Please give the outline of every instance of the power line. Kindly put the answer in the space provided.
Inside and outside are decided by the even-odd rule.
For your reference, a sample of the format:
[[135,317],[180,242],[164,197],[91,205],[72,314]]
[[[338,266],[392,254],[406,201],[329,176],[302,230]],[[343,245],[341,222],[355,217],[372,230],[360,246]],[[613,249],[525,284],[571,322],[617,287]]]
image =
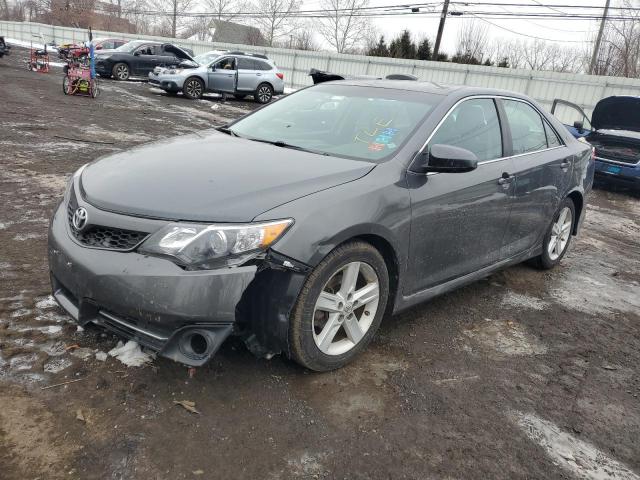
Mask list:
[[471,15],[480,20],[495,27],[517,35],[539,40],[558,43],[585,43],[584,41],[572,40],[559,40],[546,38],[525,34],[521,32],[518,32],[490,21],[484,18],[476,16],[471,13]]

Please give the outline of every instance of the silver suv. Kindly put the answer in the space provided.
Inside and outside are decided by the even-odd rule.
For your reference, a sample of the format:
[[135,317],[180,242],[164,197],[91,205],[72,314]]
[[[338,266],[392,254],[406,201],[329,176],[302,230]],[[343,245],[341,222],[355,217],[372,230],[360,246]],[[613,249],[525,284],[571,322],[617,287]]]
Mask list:
[[241,52],[211,51],[194,57],[195,62],[185,61],[175,68],[168,68],[156,67],[149,75],[149,82],[171,94],[182,92],[185,97],[192,99],[200,99],[205,92],[211,92],[234,95],[238,100],[252,94],[256,102],[263,104],[270,102],[274,95],[284,93],[284,76],[266,56]]

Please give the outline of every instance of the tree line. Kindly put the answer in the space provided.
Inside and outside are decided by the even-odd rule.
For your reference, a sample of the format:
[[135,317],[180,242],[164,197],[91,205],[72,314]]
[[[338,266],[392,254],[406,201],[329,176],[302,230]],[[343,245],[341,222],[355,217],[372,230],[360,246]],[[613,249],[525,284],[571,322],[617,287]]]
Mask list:
[[[0,19],[32,21],[85,28],[99,16],[103,30],[120,31],[152,35],[209,40],[214,20],[230,21],[257,27],[261,33],[260,41],[267,46],[311,50],[331,49],[335,52],[407,59],[431,60],[433,37],[425,36],[416,37],[408,30],[404,30],[394,37],[389,39],[379,33],[369,17],[357,14],[369,6],[369,0],[321,0],[316,8],[323,14],[313,19],[301,14],[302,0],[0,0]],[[446,28],[457,28],[457,37],[454,45],[443,46],[451,53],[439,53],[437,60],[465,64],[582,73],[588,73],[594,38],[581,44],[560,44],[539,39],[496,38],[491,35],[487,24],[478,19],[463,19]],[[624,8],[620,13],[624,20],[608,20],[594,74],[640,77],[640,0],[621,0]],[[194,12],[207,12],[206,16],[189,16]],[[256,44],[250,38],[246,43]]]

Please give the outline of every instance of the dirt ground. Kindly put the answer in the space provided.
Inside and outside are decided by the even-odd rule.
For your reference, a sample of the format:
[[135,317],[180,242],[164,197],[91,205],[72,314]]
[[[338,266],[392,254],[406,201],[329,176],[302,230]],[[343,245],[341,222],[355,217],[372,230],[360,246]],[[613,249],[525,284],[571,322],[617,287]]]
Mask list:
[[[315,375],[278,356],[269,361],[255,359],[239,341],[228,341],[210,364],[189,379],[186,368],[162,358],[140,369],[127,367],[114,358],[98,361],[93,351],[109,351],[118,339],[93,327],[80,332],[50,297],[46,251],[47,222],[72,171],[96,157],[157,139],[219,125],[254,108],[254,103],[213,98],[197,101],[169,97],[141,82],[102,81],[99,99],[63,96],[60,67],[45,75],[28,72],[23,64],[26,50],[15,48],[11,56],[0,59],[0,438],[0,479],[189,479],[193,478],[466,479],[640,479],[640,196],[603,187],[591,194],[585,226],[559,269],[543,273],[522,264],[385,321],[374,343],[358,360],[340,371]],[[173,401],[192,400],[200,414],[189,413]],[[75,383],[44,389],[73,379]]]

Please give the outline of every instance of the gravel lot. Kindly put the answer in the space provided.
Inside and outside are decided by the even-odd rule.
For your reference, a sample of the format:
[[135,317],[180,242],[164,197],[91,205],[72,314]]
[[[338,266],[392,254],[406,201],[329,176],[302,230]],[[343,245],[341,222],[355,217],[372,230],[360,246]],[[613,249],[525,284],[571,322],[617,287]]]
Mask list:
[[[212,98],[196,101],[168,97],[140,82],[102,81],[100,98],[64,97],[60,67],[45,75],[28,72],[23,64],[26,50],[18,48],[0,61],[0,205],[0,477],[4,480],[32,478],[60,479],[305,478],[520,479],[533,478],[640,479],[640,196],[603,187],[592,193],[584,229],[559,269],[542,273],[522,264],[385,321],[374,343],[356,362],[337,372],[312,375],[280,356],[268,361],[255,359],[239,341],[228,341],[211,363],[190,379],[185,368],[163,358],[141,368],[127,367],[112,357],[100,362],[93,353],[113,349],[118,339],[95,328],[79,331],[50,298],[46,252],[47,223],[72,171],[96,157],[157,139],[219,125],[254,108],[254,103]],[[173,402],[183,400],[194,401],[199,414],[191,413]],[[74,379],[78,382],[45,389]]]

